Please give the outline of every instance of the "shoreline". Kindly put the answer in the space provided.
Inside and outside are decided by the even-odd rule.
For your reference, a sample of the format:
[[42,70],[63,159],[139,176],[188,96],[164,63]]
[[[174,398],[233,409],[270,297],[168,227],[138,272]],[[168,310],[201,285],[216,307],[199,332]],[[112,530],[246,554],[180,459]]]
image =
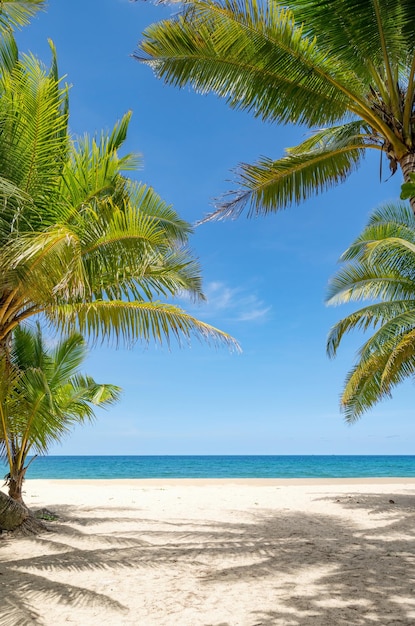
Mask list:
[[253,486],[294,486],[327,485],[371,485],[407,484],[415,485],[415,477],[333,477],[281,478],[172,478],[167,478],[54,478],[29,478],[25,480],[24,485],[31,483],[56,482],[62,485],[78,484],[83,485],[108,482],[112,484],[118,483],[122,485],[139,485],[152,487],[165,486],[190,486],[227,485],[231,484]]

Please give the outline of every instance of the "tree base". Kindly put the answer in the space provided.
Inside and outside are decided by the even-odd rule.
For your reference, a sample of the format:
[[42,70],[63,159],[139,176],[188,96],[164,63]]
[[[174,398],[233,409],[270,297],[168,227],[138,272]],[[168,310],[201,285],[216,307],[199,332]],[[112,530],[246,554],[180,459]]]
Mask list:
[[33,513],[30,513],[28,517],[17,527],[13,530],[8,532],[13,536],[32,536],[51,531],[51,529],[42,519],[38,519]]
[[41,509],[37,511],[31,511],[22,503],[16,501],[0,491],[0,532],[4,531],[26,536],[37,534],[51,530],[45,522],[58,520],[58,516],[52,512],[46,509]]

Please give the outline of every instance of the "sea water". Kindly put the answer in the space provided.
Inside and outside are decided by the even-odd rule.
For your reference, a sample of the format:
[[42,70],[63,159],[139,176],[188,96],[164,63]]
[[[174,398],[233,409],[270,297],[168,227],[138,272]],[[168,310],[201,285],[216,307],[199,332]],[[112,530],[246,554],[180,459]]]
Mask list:
[[[45,456],[36,458],[27,471],[26,478],[69,479],[116,479],[161,478],[340,478],[369,477],[415,477],[415,456],[345,456],[341,455],[321,456],[317,455],[245,456],[232,455],[226,456],[202,455],[204,456]],[[0,477],[8,472],[6,465],[0,463]]]

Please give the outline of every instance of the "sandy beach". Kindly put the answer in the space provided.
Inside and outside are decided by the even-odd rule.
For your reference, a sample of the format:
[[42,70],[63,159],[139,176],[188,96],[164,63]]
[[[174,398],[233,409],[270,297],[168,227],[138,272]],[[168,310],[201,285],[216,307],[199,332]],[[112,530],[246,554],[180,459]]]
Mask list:
[[66,624],[89,626],[260,626],[415,625],[415,479],[181,480],[28,480],[25,484],[25,501],[32,508],[46,508],[59,514],[59,520],[50,524],[50,531],[38,537],[17,537],[5,534],[0,537],[0,626],[59,626]]

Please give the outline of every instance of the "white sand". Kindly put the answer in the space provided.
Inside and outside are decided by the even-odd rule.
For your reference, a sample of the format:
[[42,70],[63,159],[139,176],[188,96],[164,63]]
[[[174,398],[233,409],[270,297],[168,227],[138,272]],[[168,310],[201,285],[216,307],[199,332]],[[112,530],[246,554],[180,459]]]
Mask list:
[[106,481],[28,480],[25,484],[25,501],[32,508],[48,507],[62,517],[51,525],[53,531],[35,538],[20,538],[7,535],[0,537],[0,626],[44,625],[109,626],[391,626],[415,624],[415,479],[305,480],[118,480]]

